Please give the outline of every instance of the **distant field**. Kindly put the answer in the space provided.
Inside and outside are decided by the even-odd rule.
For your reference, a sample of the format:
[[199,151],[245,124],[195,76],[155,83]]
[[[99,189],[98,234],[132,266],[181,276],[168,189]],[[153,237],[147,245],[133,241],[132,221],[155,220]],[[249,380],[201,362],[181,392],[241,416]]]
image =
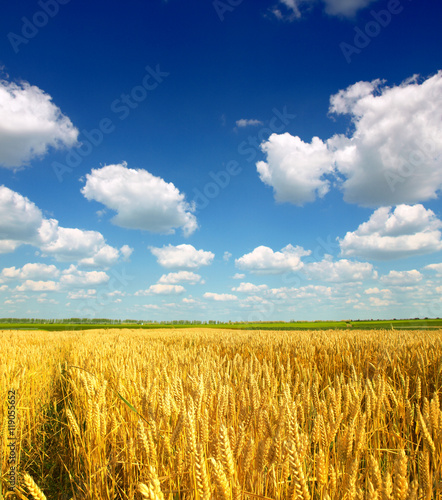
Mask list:
[[442,328],[442,319],[412,319],[408,320],[357,321],[351,321],[347,322],[343,321],[329,322],[322,321],[314,322],[302,322],[290,323],[280,322],[258,323],[230,323],[197,325],[191,324],[143,324],[145,325],[127,323],[123,324],[65,324],[57,323],[53,324],[43,323],[0,323],[0,329],[13,330],[34,330],[57,331],[82,330],[103,329],[153,329],[164,328],[168,329],[187,328],[207,328],[245,330],[318,330],[356,328],[359,329],[417,329]]

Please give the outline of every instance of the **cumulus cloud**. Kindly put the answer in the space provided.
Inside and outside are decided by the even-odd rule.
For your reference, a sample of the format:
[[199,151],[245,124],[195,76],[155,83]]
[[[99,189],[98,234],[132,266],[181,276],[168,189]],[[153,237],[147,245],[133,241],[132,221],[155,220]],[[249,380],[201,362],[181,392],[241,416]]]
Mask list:
[[232,276],[232,279],[243,279],[245,278],[245,274],[241,273],[234,273],[236,274]]
[[364,281],[368,279],[375,279],[377,276],[376,270],[375,272],[372,264],[364,262],[356,262],[343,259],[333,262],[332,257],[327,255],[322,261],[309,263],[304,267],[304,271],[310,279],[316,279],[328,282],[341,282]]
[[241,282],[239,286],[237,287],[232,288],[232,291],[236,292],[245,293],[257,293],[261,291],[266,290],[268,287],[264,284],[260,285],[256,285],[251,283]]
[[87,286],[96,286],[107,283],[110,279],[108,275],[103,271],[88,271],[78,270],[75,265],[71,265],[68,269],[64,270],[60,279],[60,284],[66,288],[68,287]]
[[64,147],[72,147],[77,143],[78,131],[73,125],[69,118],[62,114],[61,110],[52,102],[52,98],[42,90],[25,82],[18,84],[0,80],[0,115],[2,119],[0,123],[0,166],[8,168],[17,168],[28,164],[33,158],[45,155],[50,147],[57,149]]
[[85,300],[90,299],[95,297],[97,292],[95,289],[90,289],[86,290],[82,289],[81,290],[69,292],[67,298],[70,300]]
[[131,256],[133,252],[133,248],[132,248],[127,245],[123,245],[120,249],[120,252],[123,258],[123,260],[128,260],[130,256]]
[[269,289],[266,293],[266,296],[273,300],[290,301],[294,299],[320,299],[326,297],[330,297],[332,294],[332,288],[327,286],[319,285],[307,285],[299,288],[295,287],[285,287]]
[[381,276],[380,280],[384,283],[391,285],[410,285],[418,283],[422,280],[423,276],[420,272],[416,270],[404,271],[399,271],[391,270],[388,275]]
[[57,278],[61,272],[53,265],[48,265],[40,263],[29,263],[20,268],[11,267],[9,268],[5,268],[1,271],[0,276],[5,279],[11,280],[15,279],[24,280],[46,280],[52,278]]
[[40,281],[30,280],[26,280],[24,283],[16,287],[15,290],[20,292],[29,291],[38,292],[43,291],[47,292],[48,291],[59,291],[60,287],[59,283],[52,281],[46,281],[38,280]]
[[425,209],[422,205],[400,205],[392,211],[391,207],[381,207],[374,212],[368,221],[360,225],[356,231],[347,233],[343,239],[339,241],[342,255],[355,256],[373,259],[386,260],[431,253],[442,249],[441,232],[442,223],[435,215],[433,211]]
[[161,284],[151,285],[147,290],[140,290],[135,293],[135,296],[156,295],[163,295],[180,294],[185,292],[185,288],[181,285]]
[[422,81],[416,76],[406,80],[399,85],[390,87],[378,79],[371,82],[358,82],[330,97],[330,114],[349,116],[352,125],[347,134],[336,134],[324,142],[315,136],[309,144],[287,133],[280,135],[274,134],[260,146],[268,159],[257,163],[257,169],[262,181],[273,187],[276,200],[301,205],[324,195],[329,190],[331,179],[341,187],[346,202],[372,207],[415,203],[436,198],[442,187],[442,137],[440,133],[440,119],[442,108],[442,71]]
[[392,292],[388,289],[380,289],[377,287],[373,287],[365,290],[364,293],[368,295],[372,295],[381,294],[385,296],[391,296]]
[[162,275],[158,281],[158,283],[163,284],[176,284],[184,282],[191,284],[201,283],[201,276],[195,273],[188,271],[178,271],[180,272],[166,274]]
[[436,272],[438,277],[442,277],[442,263],[434,263],[424,267],[424,269],[434,271]]
[[271,248],[264,246],[260,246],[256,248],[250,253],[244,255],[235,261],[236,266],[241,269],[247,270],[256,274],[279,274],[290,271],[295,271],[301,269],[304,265],[301,260],[302,257],[310,254],[312,252],[304,250],[302,247],[297,246],[295,247],[289,244],[280,251],[274,252]]
[[336,168],[346,179],[343,185],[344,199],[348,202],[369,206],[391,205],[416,202],[435,198],[442,185],[442,138],[440,132],[440,118],[442,107],[442,71],[420,83],[416,77],[407,80],[398,86],[388,87],[378,79],[372,82],[359,82],[331,97],[330,108],[331,113],[350,115],[355,130],[350,136],[336,135],[328,141],[329,149],[333,152]]
[[314,201],[317,196],[322,197],[328,192],[330,184],[325,175],[332,172],[332,156],[325,143],[317,137],[313,138],[311,143],[305,143],[299,137],[295,137],[287,133],[280,135],[272,133],[267,142],[261,143],[261,149],[267,156],[267,162],[261,161],[256,165],[261,181],[274,188],[274,197],[277,202],[289,202],[299,205]]
[[50,256],[59,261],[76,261],[81,264],[87,266],[109,267],[117,262],[120,255],[130,255],[130,248],[125,245],[120,251],[107,244],[102,234],[96,231],[89,231],[76,228],[68,228],[60,227],[56,219],[46,219],[39,208],[27,198],[15,192],[4,186],[0,186],[0,253],[12,252],[21,245],[28,244],[39,248],[44,256]]
[[225,301],[230,301],[237,300],[237,296],[230,294],[223,293],[221,294],[209,292],[205,292],[203,296],[205,298],[211,299],[211,300],[224,302]]
[[196,248],[188,244],[183,244],[176,246],[170,244],[161,248],[155,247],[149,247],[152,254],[157,258],[157,262],[163,267],[168,268],[181,268],[194,269],[202,266],[206,266],[211,264],[215,256],[211,251],[196,250]]
[[196,208],[185,201],[185,197],[172,183],[168,183],[161,178],[153,175],[146,170],[128,168],[126,163],[109,165],[99,169],[92,169],[91,173],[86,175],[86,182],[81,192],[89,200],[94,200],[103,204],[109,209],[118,213],[110,220],[116,225],[124,228],[145,230],[156,233],[173,234],[176,228],[182,228],[183,233],[186,237],[194,232],[198,226],[196,218],[193,213]]

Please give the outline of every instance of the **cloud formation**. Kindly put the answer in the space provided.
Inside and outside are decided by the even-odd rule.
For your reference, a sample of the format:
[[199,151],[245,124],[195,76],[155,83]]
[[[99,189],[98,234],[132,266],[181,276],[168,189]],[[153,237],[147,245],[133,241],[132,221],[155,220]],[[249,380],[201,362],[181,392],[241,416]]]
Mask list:
[[241,269],[249,271],[256,274],[281,274],[285,272],[300,270],[304,265],[301,260],[302,257],[310,254],[312,252],[304,250],[302,247],[297,246],[295,247],[289,244],[280,251],[274,252],[271,248],[264,246],[260,246],[256,248],[250,253],[244,255],[235,261],[236,266]]
[[116,263],[121,255],[125,256],[130,255],[131,248],[126,245],[120,251],[106,243],[102,234],[96,231],[89,231],[76,228],[69,228],[59,227],[57,219],[46,219],[39,208],[27,198],[15,192],[4,186],[0,186],[0,253],[12,252],[21,245],[26,244],[39,248],[43,255],[52,257],[61,262],[74,261],[85,266],[109,267]]
[[206,292],[202,297],[216,301],[221,301],[221,302],[237,300],[237,296],[230,294],[222,293],[222,294],[210,292]]
[[188,271],[178,271],[180,272],[166,274],[162,275],[158,281],[159,284],[176,284],[186,282],[184,283],[194,284],[201,283],[201,276],[195,273]]
[[160,295],[165,295],[180,294],[185,292],[185,288],[181,285],[161,284],[157,283],[157,284],[152,285],[146,290],[140,290],[135,293],[135,296]]
[[203,249],[198,250],[190,244],[182,244],[175,246],[170,244],[161,248],[153,247],[149,247],[150,251],[157,259],[158,264],[166,268],[196,269],[202,266],[206,266],[211,264],[215,256],[212,252],[201,250]]
[[330,183],[325,176],[332,172],[332,157],[325,143],[317,137],[313,138],[311,143],[305,143],[299,137],[295,137],[287,133],[280,135],[272,133],[267,142],[261,143],[261,149],[267,156],[267,162],[261,161],[256,164],[261,181],[274,188],[274,197],[277,202],[290,202],[297,205],[301,205],[315,200],[317,196],[322,197],[328,192]]
[[433,211],[425,208],[419,204],[414,206],[404,205],[399,205],[392,211],[392,207],[381,207],[374,212],[368,221],[360,225],[356,231],[347,233],[343,239],[339,241],[342,255],[361,257],[371,259],[388,260],[436,252],[442,249],[441,231],[442,223],[435,215]]
[[[358,11],[367,7],[377,0],[323,0],[319,2],[324,4],[325,13],[331,16],[337,16],[350,18],[355,16]],[[271,10],[272,12],[278,19],[286,21],[292,21],[301,18],[305,10],[311,8],[314,4],[319,3],[317,0],[280,0]]]
[[330,114],[349,116],[352,125],[348,134],[336,134],[324,142],[315,136],[309,144],[288,133],[280,135],[274,134],[260,145],[267,157],[266,161],[259,161],[256,166],[261,180],[274,189],[275,200],[300,205],[325,195],[330,188],[331,180],[342,188],[345,202],[372,207],[415,203],[436,198],[442,187],[442,136],[440,132],[440,119],[442,108],[442,70],[437,74],[421,82],[417,75],[396,86],[389,87],[382,81],[358,82],[332,96],[330,100]]
[[61,110],[53,104],[51,96],[47,94],[42,90],[25,82],[18,84],[0,80],[0,114],[2,118],[0,124],[0,166],[13,169],[21,167],[27,164],[33,159],[45,155],[50,147],[56,149],[75,146],[79,132],[73,125],[69,118],[62,114]]
[[89,200],[94,200],[103,204],[109,209],[118,212],[111,220],[115,225],[126,228],[144,230],[156,233],[173,234],[176,228],[182,228],[183,233],[186,237],[194,232],[198,226],[194,213],[195,207],[185,201],[185,195],[179,192],[173,183],[169,183],[145,170],[127,168],[127,164],[123,162],[123,164],[109,165],[99,169],[92,169],[91,173],[86,175],[86,182],[81,192]]
[[309,263],[304,267],[304,271],[310,279],[314,279],[329,282],[346,282],[363,281],[376,278],[378,274],[374,270],[372,264],[364,262],[356,262],[345,259],[343,259],[333,262],[331,256],[326,256],[323,261]]
[[380,278],[381,282],[390,285],[413,285],[422,281],[423,277],[421,273],[417,270],[403,271],[399,271],[391,270],[388,275],[385,275]]

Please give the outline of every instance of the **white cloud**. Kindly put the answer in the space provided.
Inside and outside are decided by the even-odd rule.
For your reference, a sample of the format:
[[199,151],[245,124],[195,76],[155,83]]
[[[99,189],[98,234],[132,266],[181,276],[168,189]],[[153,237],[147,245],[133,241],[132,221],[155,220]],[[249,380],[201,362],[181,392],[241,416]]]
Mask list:
[[256,126],[263,125],[263,124],[260,120],[254,119],[241,119],[236,121],[236,126],[240,128],[244,128],[250,126]]
[[82,300],[94,298],[97,292],[95,289],[90,289],[86,290],[82,289],[81,290],[69,292],[67,298],[73,300],[84,299]]
[[317,262],[309,263],[304,267],[304,271],[310,279],[316,279],[328,282],[340,282],[363,281],[369,279],[375,279],[377,276],[376,270],[375,272],[372,264],[363,262],[355,262],[344,259],[333,262],[331,256],[325,256],[324,260]]
[[365,8],[377,0],[323,0],[325,5],[325,12],[330,15],[335,16],[353,17],[359,10]]
[[7,252],[12,251],[23,243],[32,243],[36,244],[40,239],[39,231],[43,222],[43,217],[39,208],[27,198],[15,192],[4,186],[0,186],[0,239],[2,244],[0,251]]
[[232,256],[231,252],[225,251],[223,256],[223,260],[226,262],[228,262]]
[[301,17],[301,12],[300,8],[301,4],[307,3],[311,3],[311,0],[279,0],[279,2],[270,10],[278,19],[286,21],[292,21]]
[[232,275],[232,279],[243,279],[245,278],[245,274],[241,273],[236,273],[233,277]]
[[158,295],[163,295],[180,294],[185,292],[185,288],[181,285],[161,284],[151,285],[148,290],[140,290],[135,293],[135,296]]
[[0,291],[4,291],[8,290],[8,286],[6,285],[1,285],[0,287]]
[[128,169],[126,163],[114,165],[109,165],[99,169],[92,169],[91,173],[86,175],[86,183],[81,191],[88,200],[94,200],[104,204],[107,208],[118,212],[111,220],[115,225],[126,228],[145,230],[157,233],[170,234],[174,233],[176,228],[182,228],[184,236],[192,234],[198,227],[197,220],[193,213],[195,208],[185,201],[185,197],[172,183],[168,183],[143,169]]
[[0,114],[2,118],[0,124],[0,166],[8,168],[18,168],[30,162],[33,158],[42,156],[47,153],[49,147],[57,149],[74,146],[77,142],[78,131],[73,125],[69,118],[62,114],[60,109],[52,103],[52,98],[42,90],[25,82],[18,84],[0,80]]
[[290,301],[294,299],[320,299],[324,297],[330,297],[332,294],[332,288],[321,285],[308,285],[301,287],[297,288],[293,287],[294,288],[285,287],[269,289],[266,293],[266,296],[273,300]]
[[266,290],[268,287],[264,284],[260,285],[256,285],[251,283],[241,282],[239,286],[237,287],[232,288],[232,291],[236,292],[247,293],[257,293],[261,291]]
[[343,255],[385,260],[406,257],[435,252],[442,249],[441,232],[442,222],[435,215],[433,211],[425,209],[422,205],[399,205],[392,212],[390,207],[381,207],[374,212],[368,221],[360,225],[356,231],[347,233],[343,239],[338,241]]
[[78,270],[76,266],[71,265],[68,269],[64,270],[60,279],[60,284],[65,287],[88,286],[96,286],[107,283],[110,279],[108,275],[103,271],[86,271]]
[[299,137],[295,137],[287,133],[280,135],[272,133],[267,142],[261,143],[261,149],[267,156],[267,162],[259,161],[256,165],[261,181],[274,188],[274,194],[276,202],[289,202],[299,205],[314,201],[317,196],[322,197],[329,191],[329,182],[324,176],[332,172],[332,156],[328,149],[326,144],[317,137],[313,138],[311,143],[305,143]]
[[[365,8],[377,0],[322,0],[326,13],[331,16],[338,16],[351,18],[361,9]],[[304,10],[312,6],[317,2],[314,0],[279,0],[279,3],[272,9],[272,13],[279,19],[287,21],[292,21],[301,18]]]
[[329,189],[332,175],[335,181],[342,189],[346,202],[372,207],[415,203],[436,198],[442,187],[442,136],[440,132],[440,118],[442,110],[442,71],[420,83],[417,76],[408,79],[399,85],[389,87],[379,79],[369,82],[360,81],[330,97],[330,113],[349,116],[352,124],[347,134],[336,134],[324,142],[315,136],[310,144],[288,133],[280,135],[274,134],[260,146],[267,155],[267,160],[258,162],[256,166],[262,182],[273,187],[276,201],[289,202],[300,205],[325,195]]
[[184,282],[191,284],[201,283],[201,276],[195,273],[188,271],[180,271],[175,273],[170,273],[166,275],[162,275],[158,281],[159,284],[176,284]]
[[226,293],[221,294],[209,292],[205,292],[207,293],[204,293],[203,297],[206,298],[216,301],[222,301],[222,302],[226,301],[230,301],[237,300],[237,296],[230,294],[224,294]]
[[435,198],[442,185],[442,137],[440,133],[440,119],[442,107],[442,70],[439,73],[419,84],[416,77],[407,80],[398,86],[388,87],[378,79],[372,82],[359,82],[331,97],[330,112],[338,114],[349,114],[355,129],[350,136],[336,135],[328,141],[329,150],[333,151],[335,163],[338,170],[346,179],[343,185],[345,201],[366,206],[392,205],[422,201]]
[[198,303],[197,300],[196,300],[192,298],[183,298],[182,301],[183,303],[188,304],[196,304]]
[[128,245],[124,245],[120,248],[120,252],[123,258],[123,260],[128,260],[129,258],[132,254],[134,249],[128,246]]
[[118,250],[106,244],[103,235],[96,231],[87,231],[75,228],[69,228],[57,227],[56,236],[52,239],[44,244],[40,247],[44,255],[51,255],[59,261],[76,261],[84,265],[106,267],[115,264],[119,256]]
[[42,281],[26,280],[23,284],[16,287],[15,290],[20,292],[27,291],[58,291],[60,288],[60,284],[53,281]]
[[436,272],[438,277],[442,277],[442,263],[433,263],[435,264],[431,264],[424,267],[424,269],[431,270]]
[[1,272],[1,276],[6,279],[35,280],[45,280],[49,278],[57,278],[61,272],[53,265],[48,265],[40,263],[29,263],[20,268],[11,267],[9,268],[4,268]]
[[161,248],[153,247],[149,247],[152,254],[157,258],[157,262],[163,267],[168,268],[184,268],[191,269],[198,268],[202,266],[206,266],[211,264],[215,256],[211,251],[197,250],[191,245],[187,244],[183,244],[176,246],[170,244]]
[[395,303],[391,301],[386,299],[382,299],[378,297],[370,297],[369,299],[370,305],[377,307],[386,307],[391,305]]
[[77,261],[81,264],[87,266],[109,267],[116,263],[121,254],[126,256],[131,249],[126,245],[119,251],[106,243],[102,234],[96,231],[90,231],[74,228],[59,227],[57,220],[44,218],[40,209],[27,198],[3,186],[0,186],[0,253],[11,252],[23,244],[29,244],[39,248],[44,256],[50,256],[59,261]]
[[417,270],[403,271],[399,271],[391,270],[388,275],[385,275],[380,278],[381,282],[385,283],[389,285],[408,285],[415,284],[421,281],[423,277],[421,273]]
[[264,246],[260,246],[256,248],[250,253],[244,255],[235,261],[236,266],[241,269],[244,269],[257,274],[279,274],[290,271],[295,271],[300,269],[304,266],[300,258],[311,253],[298,246],[295,247],[289,244],[278,252],[274,252],[271,248]]

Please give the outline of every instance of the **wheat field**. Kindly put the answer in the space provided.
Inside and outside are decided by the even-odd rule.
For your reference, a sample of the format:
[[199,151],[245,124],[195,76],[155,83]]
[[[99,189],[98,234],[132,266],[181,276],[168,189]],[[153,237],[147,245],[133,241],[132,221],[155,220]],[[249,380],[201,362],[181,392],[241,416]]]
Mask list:
[[[401,500],[442,498],[442,413],[440,403],[442,368],[442,331],[299,331],[295,332],[214,330],[201,328],[180,330],[100,330],[81,332],[0,331],[1,423],[1,498],[102,500],[119,499],[202,499],[340,499]],[[15,449],[16,483],[13,492],[7,492],[11,482],[8,440],[8,393],[12,388],[16,393]]]

